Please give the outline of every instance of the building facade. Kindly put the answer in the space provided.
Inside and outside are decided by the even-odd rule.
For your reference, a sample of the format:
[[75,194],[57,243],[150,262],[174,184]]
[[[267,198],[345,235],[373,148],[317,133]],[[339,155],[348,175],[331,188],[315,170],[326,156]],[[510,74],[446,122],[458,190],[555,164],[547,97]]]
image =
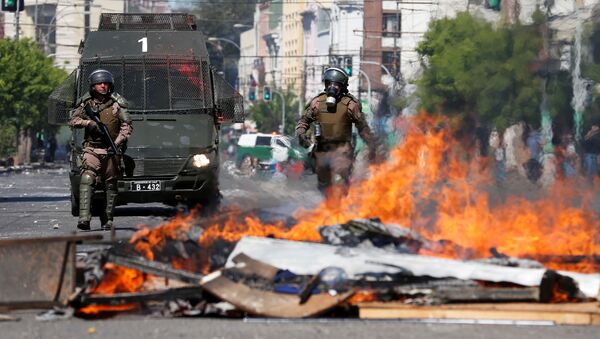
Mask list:
[[[78,50],[80,41],[85,39],[89,31],[97,29],[101,13],[125,13],[130,12],[153,13],[170,13],[169,3],[164,1],[138,0],[113,0],[109,1],[91,0],[70,0],[66,1],[54,0],[37,0],[35,1],[25,1],[25,9],[19,14],[19,38],[29,38],[35,40],[46,54],[54,58],[54,65],[71,71],[77,67],[79,58]],[[0,33],[3,38],[16,38],[17,34],[15,13],[3,13],[4,18],[1,22]]]
[[282,9],[281,50],[282,65],[281,69],[282,75],[282,88],[285,90],[289,89],[299,93],[303,85],[302,76],[303,69],[302,68],[303,42],[302,16],[306,3],[294,0],[284,0]]

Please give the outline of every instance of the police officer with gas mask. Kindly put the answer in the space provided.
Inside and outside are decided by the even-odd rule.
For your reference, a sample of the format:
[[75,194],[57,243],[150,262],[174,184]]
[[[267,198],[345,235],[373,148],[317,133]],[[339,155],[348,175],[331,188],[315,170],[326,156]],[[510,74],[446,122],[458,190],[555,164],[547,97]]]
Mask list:
[[314,153],[316,163],[315,168],[318,180],[318,188],[322,193],[327,194],[329,189],[335,187],[341,189],[342,193],[346,192],[351,177],[353,161],[352,127],[354,123],[360,136],[368,146],[370,162],[374,160],[376,156],[374,139],[362,109],[360,102],[348,92],[348,77],[342,69],[333,67],[325,70],[322,79],[325,86],[324,91],[312,99],[306,107],[296,126],[296,134],[302,146],[308,148],[313,142],[308,134],[309,128],[313,125],[312,133],[316,142]]
[[113,229],[113,214],[117,192],[117,179],[121,174],[120,159],[127,141],[133,130],[130,118],[127,112],[127,102],[122,96],[114,92],[114,82],[113,75],[108,71],[101,68],[92,72],[89,76],[89,91],[78,100],[77,108],[70,113],[69,125],[75,129],[84,129],[83,152],[79,191],[79,219],[76,227],[82,230],[89,230],[91,217],[91,201],[95,187],[103,187],[106,201],[105,211],[100,215],[102,230],[109,230]]

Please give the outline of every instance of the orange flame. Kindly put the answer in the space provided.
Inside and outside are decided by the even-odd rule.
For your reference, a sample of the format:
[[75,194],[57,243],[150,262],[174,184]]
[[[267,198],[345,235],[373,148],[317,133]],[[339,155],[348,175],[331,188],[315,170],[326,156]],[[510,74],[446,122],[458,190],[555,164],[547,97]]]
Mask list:
[[[389,161],[378,166],[371,166],[369,179],[353,185],[345,197],[331,196],[312,211],[299,210],[293,215],[299,222],[288,230],[282,223],[269,224],[261,222],[258,217],[247,216],[242,219],[234,215],[225,222],[206,227],[198,242],[204,247],[209,247],[217,238],[234,242],[245,236],[270,236],[288,240],[321,241],[318,227],[340,223],[356,218],[379,217],[384,223],[395,223],[413,229],[432,241],[447,240],[456,245],[422,249],[422,253],[460,258],[469,257],[488,257],[491,247],[509,256],[535,258],[540,255],[589,256],[600,253],[598,238],[598,219],[590,204],[594,193],[592,187],[559,180],[544,198],[531,200],[515,195],[494,204],[486,191],[491,188],[490,174],[481,171],[480,161],[468,158],[469,151],[454,140],[447,129],[439,128],[445,121],[420,115],[409,122],[403,142],[391,151]],[[176,218],[167,224],[151,231],[143,230],[131,240],[139,251],[151,259],[151,248],[188,230],[194,216]],[[576,266],[557,263],[547,263],[550,268],[569,268],[584,272],[597,271],[597,267],[581,261]],[[147,236],[149,241],[135,241]],[[468,249],[468,255],[458,249]]]
[[[513,257],[541,258],[567,256],[581,256],[583,260],[574,265],[563,262],[544,262],[549,268],[593,272],[598,271],[598,264],[587,259],[600,253],[598,237],[598,217],[590,205],[594,196],[594,188],[587,184],[580,185],[578,180],[556,182],[543,198],[529,199],[515,195],[496,202],[487,192],[494,189],[489,173],[482,171],[481,161],[468,155],[475,152],[464,148],[453,139],[448,128],[439,128],[448,122],[422,115],[412,119],[407,125],[403,141],[390,152],[389,160],[381,165],[370,167],[370,178],[352,186],[346,196],[330,196],[312,211],[299,210],[293,215],[299,222],[287,230],[282,222],[270,224],[261,222],[258,217],[233,215],[224,222],[216,222],[205,228],[198,241],[202,248],[207,249],[218,239],[234,242],[245,236],[270,236],[288,240],[321,241],[318,227],[346,222],[351,219],[378,217],[385,223],[393,223],[408,227],[432,241],[447,240],[449,245],[425,248],[419,253],[458,258],[475,258],[488,257],[491,248]],[[194,222],[195,214],[175,218],[168,223],[150,230],[144,229],[137,232],[130,241],[138,252],[153,261],[156,249],[162,247],[171,239],[180,239]],[[176,267],[196,269],[196,263],[190,264],[180,259],[173,259]]]
[[[149,277],[145,277],[144,274],[136,270],[123,267],[108,263],[104,267],[105,276],[98,286],[96,286],[89,294],[112,295],[116,293],[132,292],[141,291],[144,281]],[[122,305],[89,305],[79,309],[78,312],[85,314],[98,314],[104,312],[115,312],[132,310],[138,307],[138,304],[124,304]]]
[[373,302],[378,300],[376,293],[370,290],[357,290],[347,301],[347,303],[351,305],[355,305],[359,303],[366,302]]

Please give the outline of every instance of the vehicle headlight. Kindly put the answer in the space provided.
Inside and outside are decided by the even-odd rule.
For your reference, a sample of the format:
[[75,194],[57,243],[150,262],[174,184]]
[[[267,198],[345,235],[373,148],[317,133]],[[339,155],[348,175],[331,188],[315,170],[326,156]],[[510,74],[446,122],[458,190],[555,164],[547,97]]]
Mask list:
[[201,168],[209,165],[210,163],[210,159],[204,154],[197,154],[193,156],[192,161],[192,165],[197,168]]

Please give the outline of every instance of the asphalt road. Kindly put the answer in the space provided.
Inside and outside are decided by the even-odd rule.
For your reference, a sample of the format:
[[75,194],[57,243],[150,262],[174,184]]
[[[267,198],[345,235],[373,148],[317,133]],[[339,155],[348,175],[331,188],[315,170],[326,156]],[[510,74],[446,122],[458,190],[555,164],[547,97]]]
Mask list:
[[[76,231],[77,218],[70,214],[70,196],[67,164],[53,167],[26,170],[16,173],[11,171],[0,175],[0,238],[9,238],[66,235]],[[263,214],[270,214],[284,218],[300,207],[311,208],[321,200],[321,195],[316,189],[316,179],[314,175],[307,175],[301,180],[280,180],[270,178],[266,175],[249,177],[237,175],[232,163],[225,162],[221,168],[220,181],[223,198],[220,211],[235,207],[245,212],[254,210]],[[152,227],[165,222],[179,212],[176,208],[158,203],[150,204],[130,204],[117,207],[115,213],[115,224],[117,228],[117,237],[128,239],[138,227],[144,225]],[[100,222],[95,216],[91,222],[92,230],[89,234],[101,234],[107,236],[107,232],[100,231]]]
[[[8,313],[13,320],[3,321],[0,316],[0,338],[161,338],[195,337],[208,338],[302,338],[312,337],[333,338],[471,338],[598,338],[599,328],[587,326],[554,326],[539,323],[526,325],[514,323],[500,325],[469,322],[367,321],[352,319],[318,319],[294,321],[266,319],[168,318],[134,314],[123,314],[107,319],[86,320],[77,318],[47,322],[36,320],[35,315],[41,311],[29,310]],[[70,234],[75,231],[76,218],[70,215],[68,173],[65,166],[49,169],[31,170],[0,175],[0,238],[32,237]],[[289,182],[273,179],[237,176],[231,166],[225,163],[222,170],[221,181],[223,197],[222,209],[238,206],[245,211],[254,210],[265,215],[284,218],[301,206],[309,208],[317,204],[321,198],[317,191],[314,175],[305,177],[302,181]],[[159,204],[119,206],[116,213],[117,237],[128,238],[139,225],[155,226],[164,222],[177,213],[177,209]],[[99,223],[96,217],[92,224],[94,234],[107,234],[98,230]]]
[[516,338],[543,339],[564,338],[598,338],[598,327],[586,326],[554,326],[507,324],[503,325],[491,324],[451,323],[404,321],[377,321],[314,319],[297,321],[254,319],[182,318],[161,318],[130,316],[123,316],[106,320],[84,320],[75,318],[67,320],[48,322],[37,321],[33,312],[22,313],[14,312],[12,316],[19,318],[19,321],[0,322],[0,337],[5,338],[156,338],[164,339],[169,338],[332,338],[395,338],[428,339],[432,338],[449,339],[478,338],[495,339]]

